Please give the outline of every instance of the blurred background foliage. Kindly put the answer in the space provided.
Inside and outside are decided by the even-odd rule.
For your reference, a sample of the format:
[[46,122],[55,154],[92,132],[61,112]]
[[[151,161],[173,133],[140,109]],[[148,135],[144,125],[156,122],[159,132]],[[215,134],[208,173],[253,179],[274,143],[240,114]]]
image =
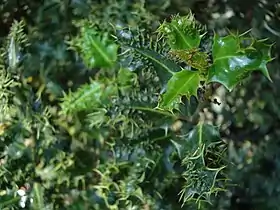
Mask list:
[[[213,205],[205,205],[204,209],[261,210],[279,209],[280,189],[280,143],[278,139],[280,135],[280,96],[279,53],[280,47],[280,2],[276,0],[157,0],[136,1],[90,0],[2,0],[0,4],[0,44],[7,46],[6,40],[14,20],[25,20],[24,32],[28,35],[29,46],[19,52],[19,68],[23,79],[30,85],[22,85],[20,78],[1,74],[0,94],[2,103],[9,104],[1,107],[0,118],[1,122],[10,122],[11,126],[1,123],[1,171],[1,196],[0,201],[1,209],[17,209],[19,201],[27,209],[109,209],[154,209],[181,209],[178,197],[183,182],[174,171],[178,157],[174,153],[170,143],[162,142],[166,126],[173,125],[174,119],[160,114],[127,108],[130,104],[152,106],[158,102],[153,93],[159,92],[159,82],[143,63],[132,61],[130,67],[136,70],[140,83],[134,82],[132,74],[129,91],[125,88],[123,96],[111,102],[118,105],[111,109],[111,122],[104,125],[107,120],[101,109],[93,115],[87,117],[87,127],[81,119],[86,115],[79,116],[75,114],[59,116],[58,106],[60,99],[69,88],[74,91],[83,84],[89,82],[89,78],[96,75],[97,69],[86,65],[73,51],[69,51],[67,43],[78,33],[79,19],[88,18],[95,23],[105,32],[110,32],[128,25],[133,29],[142,28],[153,32],[160,22],[175,14],[185,15],[191,10],[198,21],[222,35],[226,34],[227,30],[243,32],[251,29],[252,34],[258,38],[266,38],[275,43],[272,55],[276,59],[268,66],[273,84],[256,72],[231,93],[221,87],[217,87],[214,95],[222,105],[213,104],[204,110],[203,116],[208,123],[220,126],[221,135],[228,145],[227,161],[231,162],[226,169],[231,184],[227,186],[225,193],[220,193],[212,200]],[[23,196],[14,196],[18,188],[23,188],[28,195],[35,195],[33,201]],[[189,131],[191,125],[183,123],[180,132]],[[181,207],[183,209],[197,209],[196,203]],[[115,180],[122,180],[117,186]]]

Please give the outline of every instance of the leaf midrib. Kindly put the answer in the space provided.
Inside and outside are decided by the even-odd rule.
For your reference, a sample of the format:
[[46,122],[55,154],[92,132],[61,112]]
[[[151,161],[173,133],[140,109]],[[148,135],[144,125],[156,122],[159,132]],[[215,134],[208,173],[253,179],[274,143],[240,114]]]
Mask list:
[[188,42],[185,37],[183,33],[179,30],[177,26],[173,24],[170,25],[178,32],[180,36],[183,40],[188,46],[190,49],[193,48],[191,44],[189,43]]
[[[70,106],[74,106],[78,103],[82,101],[84,101],[84,99],[96,92],[98,92],[102,89],[102,85],[98,84],[100,83],[93,82],[95,83],[92,83],[88,86],[90,86],[90,90],[86,91],[84,92],[86,93],[84,93],[72,103],[71,102]],[[97,103],[98,102],[100,98],[99,96],[97,101],[96,99]]]
[[178,95],[181,91],[186,85],[186,83],[187,85],[189,81],[194,78],[197,74],[194,74],[192,75],[186,80],[185,84],[181,86],[181,87],[177,89],[178,90],[174,92],[177,94],[173,94],[173,98],[172,96],[170,101],[169,99],[167,104],[169,104],[171,100],[172,102]]
[[101,56],[105,61],[107,64],[111,65],[111,60],[103,51],[98,45],[94,39],[90,36],[88,36],[88,37],[95,48]]
[[167,66],[162,62],[161,62],[148,54],[149,53],[145,53],[145,51],[135,48],[134,48],[136,51],[144,55],[150,59],[158,64],[167,71],[173,75],[175,73],[169,69],[168,66]]

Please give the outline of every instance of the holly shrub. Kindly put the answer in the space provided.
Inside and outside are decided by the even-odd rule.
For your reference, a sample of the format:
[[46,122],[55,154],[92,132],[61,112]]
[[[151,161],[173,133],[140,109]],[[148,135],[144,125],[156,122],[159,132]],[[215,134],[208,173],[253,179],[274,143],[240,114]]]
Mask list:
[[[225,209],[225,202],[221,205],[219,201],[227,196],[233,188],[241,183],[232,173],[242,169],[245,158],[248,164],[256,160],[249,159],[256,152],[248,141],[242,148],[244,157],[236,152],[229,133],[224,130],[225,123],[208,119],[207,111],[212,107],[219,110],[227,102],[216,93],[222,90],[229,95],[234,94],[236,90],[244,90],[252,75],[258,72],[263,75],[259,80],[265,79],[269,85],[272,81],[267,66],[274,58],[270,53],[274,42],[265,38],[258,39],[248,28],[241,32],[230,30],[221,32],[199,22],[190,10],[180,15],[175,10],[172,15],[166,16],[166,11],[171,8],[168,1],[156,10],[156,4],[148,1],[57,1],[42,1],[40,5],[35,1],[23,1],[22,5],[13,1],[1,2],[2,22],[9,26],[8,30],[3,32],[1,41],[0,78],[1,99],[0,124],[1,153],[0,164],[0,209],[94,209],[98,210],[131,209],[159,210],[194,209]],[[17,16],[10,22],[3,17]],[[15,11],[6,11],[16,4]]]

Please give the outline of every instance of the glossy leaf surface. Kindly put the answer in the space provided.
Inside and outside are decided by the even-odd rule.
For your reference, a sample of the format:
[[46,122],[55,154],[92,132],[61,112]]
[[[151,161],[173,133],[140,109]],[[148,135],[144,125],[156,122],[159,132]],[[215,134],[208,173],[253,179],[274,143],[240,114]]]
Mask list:
[[270,56],[270,51],[271,45],[265,44],[264,40],[251,40],[252,43],[247,47],[243,47],[241,43],[245,41],[245,38],[240,36],[234,35],[229,35],[225,37],[221,37],[216,34],[214,38],[213,49],[213,64],[209,70],[208,82],[217,82],[223,84],[227,89],[231,91],[239,82],[248,77],[251,72],[257,70],[261,71],[266,77],[270,80],[269,74],[266,65],[268,62],[272,60]]
[[181,101],[181,96],[185,95],[188,99],[189,98],[193,95],[193,96],[197,96],[197,90],[199,86],[200,77],[198,72],[195,72],[186,70],[182,70],[181,72],[175,73],[169,81],[167,85],[167,89],[166,93],[163,94],[162,99],[159,104],[159,108],[161,108],[171,110],[177,107],[177,106]]

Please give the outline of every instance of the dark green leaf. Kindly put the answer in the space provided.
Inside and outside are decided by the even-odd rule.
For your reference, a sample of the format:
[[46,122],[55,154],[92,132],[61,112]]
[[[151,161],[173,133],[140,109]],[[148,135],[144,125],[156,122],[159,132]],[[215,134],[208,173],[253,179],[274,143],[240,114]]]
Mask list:
[[227,89],[231,91],[235,86],[245,78],[248,77],[251,72],[257,70],[261,71],[269,80],[271,80],[267,69],[266,64],[272,60],[270,56],[270,51],[271,45],[265,44],[264,40],[252,40],[251,46],[244,48],[242,47],[241,42],[245,39],[241,36],[233,35],[229,35],[225,37],[221,37],[216,34],[214,38],[213,51],[213,64],[209,70],[208,82],[217,82],[223,84]]
[[[20,196],[16,196],[16,197],[12,195],[1,195],[0,198],[0,208],[3,209],[10,209],[10,208],[18,206],[18,203],[20,199]],[[9,208],[4,208],[7,207]]]
[[173,73],[181,71],[181,67],[171,60],[168,59],[164,57],[158,53],[154,51],[150,50],[135,48],[134,48],[136,51],[146,58],[153,64],[158,75],[162,83],[162,84],[166,84],[169,79],[171,78]]
[[181,192],[181,197],[184,203],[194,199],[198,201],[205,201],[210,202],[210,198],[211,194],[221,190],[220,188],[215,185],[217,180],[216,181],[217,174],[226,166],[220,166],[216,168],[209,167],[206,163],[207,157],[204,157],[208,154],[205,152],[211,149],[216,149],[214,146],[221,142],[221,141],[218,129],[212,125],[209,124],[199,123],[195,128],[190,131],[184,141],[180,142],[176,142],[177,151],[183,158],[183,163],[184,171],[183,176],[186,181],[184,189]]
[[7,147],[7,154],[8,154],[10,158],[14,159],[18,159],[22,157],[26,149],[26,147],[23,143],[19,142],[15,142],[11,144]]
[[184,153],[185,158],[191,157],[195,157],[199,155],[203,155],[205,149],[211,146],[220,142],[221,141],[219,132],[217,128],[212,125],[208,124],[200,123],[198,125],[189,132],[186,139],[185,138],[184,146],[184,150],[183,155]]
[[185,172],[183,176],[186,181],[184,188],[181,192],[180,191],[181,197],[179,198],[183,199],[184,204],[185,203],[191,200],[211,202],[210,197],[210,196],[218,191],[222,191],[219,187],[215,186],[218,173],[225,167],[215,168],[208,168],[202,165],[201,164],[201,163],[198,158],[198,160],[195,160],[184,162]]

